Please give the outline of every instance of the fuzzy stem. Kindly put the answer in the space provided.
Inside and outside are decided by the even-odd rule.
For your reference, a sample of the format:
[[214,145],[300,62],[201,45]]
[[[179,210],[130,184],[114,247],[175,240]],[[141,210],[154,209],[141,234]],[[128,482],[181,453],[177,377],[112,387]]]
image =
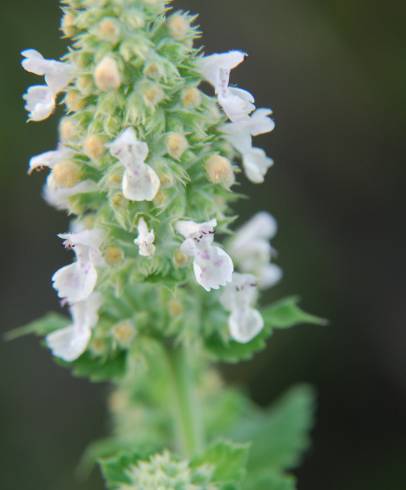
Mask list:
[[175,422],[176,439],[178,448],[182,455],[187,457],[191,457],[203,449],[203,428],[199,404],[194,384],[192,363],[191,363],[186,349],[181,347],[173,347],[167,349],[168,369],[169,373],[171,405]]

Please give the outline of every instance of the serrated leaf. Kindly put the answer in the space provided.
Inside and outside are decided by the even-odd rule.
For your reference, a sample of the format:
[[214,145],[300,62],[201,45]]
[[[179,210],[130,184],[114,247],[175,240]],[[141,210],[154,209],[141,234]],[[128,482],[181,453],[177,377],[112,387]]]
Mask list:
[[271,328],[283,329],[292,327],[301,324],[327,325],[327,321],[316,316],[305,312],[298,307],[299,298],[295,297],[290,297],[277,302],[261,311],[266,325]]
[[221,490],[236,490],[241,488],[242,481],[245,475],[250,444],[239,444],[224,440],[214,442],[204,453],[193,459],[191,466],[196,467],[207,465],[213,468],[212,482],[218,485]]
[[248,470],[255,472],[270,469],[281,471],[295,467],[299,462],[304,451],[309,446],[309,432],[313,423],[314,401],[315,397],[312,388],[303,385],[293,388],[285,395],[268,411],[252,409],[252,413],[247,415],[235,428],[231,435],[235,440],[243,442],[248,441],[252,442],[248,466]]
[[69,319],[63,315],[55,312],[50,312],[41,318],[34,321],[24,326],[14,329],[10,331],[5,334],[5,339],[9,341],[28,335],[33,334],[37,336],[45,336],[50,333],[54,331],[64,327],[69,323]]
[[244,490],[296,490],[296,482],[294,477],[290,475],[286,475],[273,470],[269,470],[259,474],[255,474],[249,478],[244,486]]
[[136,452],[129,453],[123,452],[113,457],[103,458],[99,461],[102,473],[106,481],[108,488],[114,489],[121,485],[131,483],[131,481],[127,474],[129,468],[137,464],[138,461],[142,460],[144,455]]

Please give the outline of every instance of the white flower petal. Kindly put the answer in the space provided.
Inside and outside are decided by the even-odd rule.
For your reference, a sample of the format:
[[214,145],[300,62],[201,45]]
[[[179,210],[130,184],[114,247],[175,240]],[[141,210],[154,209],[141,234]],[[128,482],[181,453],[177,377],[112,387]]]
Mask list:
[[215,54],[204,57],[199,60],[199,68],[204,79],[208,81],[215,89],[217,93],[221,93],[224,89],[228,87],[230,71],[241,63],[245,59],[246,54],[240,51],[231,51],[226,53]]
[[50,174],[47,179],[43,191],[43,196],[46,201],[57,209],[64,210],[69,209],[69,201],[71,197],[78,194],[95,192],[98,188],[96,182],[89,180],[83,181],[72,187],[68,188],[60,188],[55,185],[52,174]]
[[199,250],[195,256],[194,262],[193,264],[195,276],[197,281],[206,291],[210,291],[212,289],[218,289],[222,286],[224,286],[232,280],[232,274],[234,269],[232,260],[226,252],[217,246],[210,246],[202,250]]
[[261,289],[266,289],[272,287],[278,283],[282,279],[283,275],[282,269],[278,266],[274,264],[269,264],[263,268],[259,271],[258,284]]
[[275,124],[273,120],[269,117],[272,113],[271,109],[262,108],[258,109],[251,115],[250,120],[248,125],[250,133],[254,136],[256,136],[270,132],[275,128]]
[[26,102],[25,108],[29,114],[29,120],[36,121],[41,121],[47,119],[53,112],[55,108],[55,96],[50,89],[46,86],[40,86],[31,86],[23,97]]
[[138,223],[138,237],[133,242],[138,246],[140,255],[143,256],[150,256],[154,255],[155,251],[155,244],[154,246],[155,235],[153,230],[149,230],[145,221],[142,217]]
[[232,312],[229,318],[229,328],[231,337],[236,341],[240,343],[248,343],[260,333],[264,326],[264,321],[259,311],[252,308],[247,308],[243,309],[239,308]]
[[28,49],[21,52],[22,55],[25,59],[21,63],[24,69],[28,72],[41,76],[45,75],[45,70],[46,62],[43,56],[37,51],[33,49]]
[[126,170],[123,176],[122,189],[123,187],[123,194],[128,200],[135,201],[152,201],[158,192],[160,187],[160,180],[153,168],[145,164],[139,164],[132,167],[131,171]]
[[206,234],[213,235],[215,227],[217,226],[217,222],[215,218],[211,220],[206,222],[201,223],[197,223],[193,221],[187,220],[182,220],[177,222],[175,226],[177,232],[182,235],[186,238],[196,236],[202,234]]
[[46,337],[46,342],[51,351],[54,356],[62,359],[67,362],[71,362],[75,360],[83,354],[87,346],[90,339],[91,333],[90,329],[85,329],[79,330],[73,325],[56,331],[50,334]]
[[70,150],[63,147],[57,150],[45,152],[41,154],[35,156],[30,159],[29,166],[29,173],[31,173],[35,170],[39,170],[45,167],[52,169],[55,164],[62,160],[71,156],[73,152]]
[[53,286],[57,291],[59,297],[64,299],[70,303],[70,304],[85,300],[93,291],[97,282],[97,271],[93,263],[90,261],[82,262],[77,261],[56,271],[52,278]]
[[254,148],[249,151],[243,154],[243,166],[247,177],[251,182],[259,184],[264,182],[264,179],[268,169],[273,165],[273,160],[267,156],[263,150],[259,148]]
[[107,145],[111,154],[121,162],[126,168],[130,169],[139,164],[144,164],[149,152],[148,145],[144,142],[138,141],[136,135],[134,128],[127,128],[111,143]]
[[218,96],[218,100],[220,105],[227,116],[232,122],[240,121],[247,118],[251,112],[255,111],[254,98],[250,93],[244,90],[232,87],[228,89],[225,93]]

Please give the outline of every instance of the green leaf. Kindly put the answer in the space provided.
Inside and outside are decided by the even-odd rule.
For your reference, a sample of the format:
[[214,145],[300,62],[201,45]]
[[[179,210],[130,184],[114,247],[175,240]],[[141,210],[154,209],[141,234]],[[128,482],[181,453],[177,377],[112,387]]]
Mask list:
[[259,474],[255,474],[249,478],[244,486],[244,490],[295,490],[296,486],[295,478],[290,475],[286,475],[273,470],[268,470]]
[[309,444],[309,432],[313,423],[315,397],[313,391],[310,387],[303,385],[292,389],[285,395],[268,411],[259,410],[254,408],[239,423],[229,435],[239,442],[252,441],[248,466],[249,471],[262,471],[266,469],[274,469],[280,471],[293,468],[299,463],[303,453]]
[[224,440],[214,442],[204,453],[193,459],[191,466],[196,467],[207,465],[213,468],[212,482],[219,486],[220,490],[236,490],[241,488],[241,483],[245,476],[247,462],[250,444],[238,444]]
[[103,476],[107,483],[108,488],[114,489],[121,485],[131,483],[131,481],[127,474],[127,470],[132,466],[133,466],[145,456],[136,452],[129,453],[127,452],[123,452],[113,457],[103,458],[99,461]]
[[69,323],[69,319],[63,315],[54,312],[50,312],[43,317],[32,322],[24,326],[14,329],[10,331],[5,334],[5,340],[12,340],[28,335],[33,334],[39,336],[44,336],[54,331],[64,327]]
[[297,303],[299,302],[299,298],[295,297],[289,297],[269,306],[262,311],[262,314],[266,325],[271,328],[282,329],[289,328],[301,324],[327,325],[327,321],[311,314],[309,314],[300,309]]
[[127,358],[125,350],[115,353],[114,357],[100,358],[102,357],[95,357],[87,351],[82,356],[72,363],[67,363],[59,359],[55,358],[57,363],[65,367],[71,368],[74,375],[78,377],[85,377],[94,382],[109,381],[120,378],[125,373]]

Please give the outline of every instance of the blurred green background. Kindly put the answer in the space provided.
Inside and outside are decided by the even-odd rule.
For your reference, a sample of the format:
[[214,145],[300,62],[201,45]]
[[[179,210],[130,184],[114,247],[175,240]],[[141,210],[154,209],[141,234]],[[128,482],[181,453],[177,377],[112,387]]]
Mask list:
[[[319,394],[319,410],[313,445],[298,472],[300,490],[401,490],[405,489],[406,441],[406,370],[405,240],[404,209],[406,102],[406,3],[400,0],[250,0],[175,0],[175,6],[199,12],[207,52],[243,49],[251,55],[232,79],[256,94],[258,106],[272,106],[278,129],[260,141],[276,161],[264,186],[246,185],[245,190],[252,198],[239,206],[244,218],[258,209],[267,209],[277,217],[281,228],[275,243],[285,275],[283,283],[271,292],[269,300],[299,292],[307,309],[332,320],[329,328],[305,327],[277,334],[255,362],[224,370],[231,382],[248,384],[254,398],[265,406],[292,383],[306,381],[316,386]],[[51,0],[2,0],[0,24],[1,67],[0,88],[0,118],[1,254],[1,331],[7,331],[59,306],[50,284],[50,275],[67,260],[55,233],[65,231],[67,219],[46,206],[40,197],[43,175],[26,176],[28,157],[56,146],[56,118],[41,124],[26,124],[21,94],[35,80],[19,67],[21,49],[33,46],[50,58],[63,54],[64,44],[58,40],[59,4]],[[0,489],[5,490],[97,490],[103,487],[97,474],[87,481],[77,483],[73,473],[79,457],[89,441],[107,433],[109,424],[103,402],[109,387],[71,378],[70,373],[54,365],[48,353],[32,338],[0,345]]]

